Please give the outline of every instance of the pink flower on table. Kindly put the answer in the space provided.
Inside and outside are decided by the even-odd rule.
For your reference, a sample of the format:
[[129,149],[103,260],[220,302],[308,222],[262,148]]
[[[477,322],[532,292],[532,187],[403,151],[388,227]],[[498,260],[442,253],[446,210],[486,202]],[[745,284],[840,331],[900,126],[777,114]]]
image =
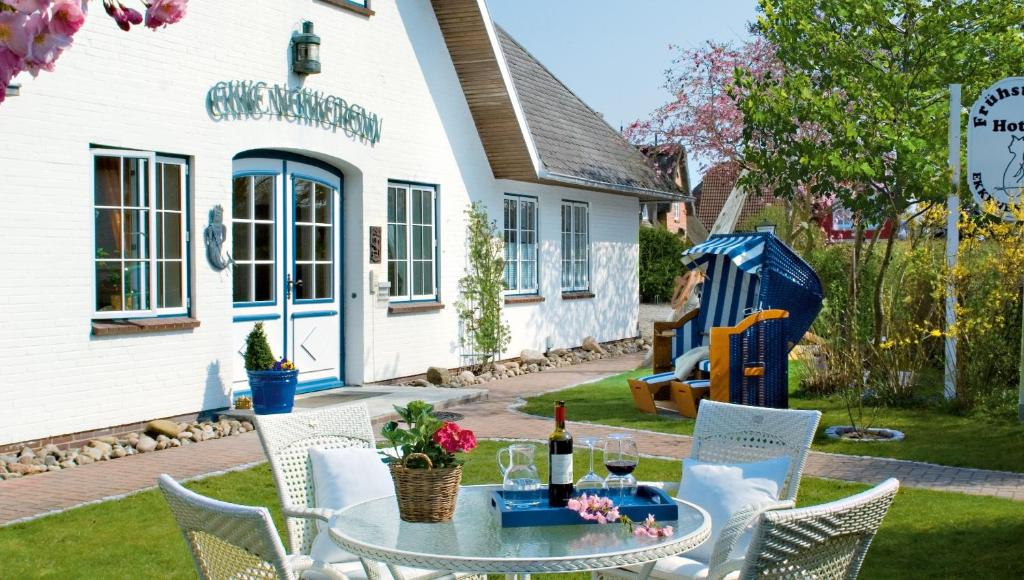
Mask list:
[[82,9],[80,0],[56,0],[53,7],[50,25],[50,30],[55,33],[71,37],[81,28],[85,21],[85,15]]
[[6,48],[21,59],[27,56],[31,37],[28,28],[29,17],[27,14],[6,12],[0,12],[0,48]]
[[568,500],[567,504],[567,508],[573,511],[580,511],[582,505],[579,499],[573,498]]
[[145,25],[150,28],[155,30],[167,25],[177,23],[185,16],[186,12],[187,0],[152,0],[148,5],[145,18]]

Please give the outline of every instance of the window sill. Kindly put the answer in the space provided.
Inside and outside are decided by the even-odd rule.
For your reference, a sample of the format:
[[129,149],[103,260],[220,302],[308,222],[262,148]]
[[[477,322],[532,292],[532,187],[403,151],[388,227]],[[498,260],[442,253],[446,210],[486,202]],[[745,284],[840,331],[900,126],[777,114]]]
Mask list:
[[92,320],[92,336],[112,336],[134,334],[154,333],[195,329],[200,326],[200,321],[186,316],[178,317],[133,319]]
[[325,3],[369,17],[375,15],[375,11],[370,9],[348,1],[346,0],[321,0]]
[[527,304],[544,302],[545,298],[540,295],[509,295],[504,297],[504,304],[508,305]]
[[428,302],[392,303],[388,305],[388,315],[395,315],[410,314],[435,311],[443,309],[445,306],[444,304],[436,301],[426,301]]
[[574,300],[591,299],[595,297],[595,293],[588,291],[573,291],[571,292],[563,291],[562,296],[562,301]]

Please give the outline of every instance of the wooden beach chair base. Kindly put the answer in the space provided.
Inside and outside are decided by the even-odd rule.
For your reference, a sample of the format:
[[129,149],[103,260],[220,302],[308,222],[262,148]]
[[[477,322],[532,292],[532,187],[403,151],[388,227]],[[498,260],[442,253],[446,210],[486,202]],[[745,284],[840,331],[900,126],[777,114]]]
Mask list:
[[678,412],[672,399],[669,386],[676,378],[673,373],[669,372],[640,378],[627,380],[635,406],[639,411],[649,414],[657,414],[659,410],[664,411]]
[[710,381],[704,380],[695,380],[686,382],[674,381],[670,384],[670,389],[671,397],[680,415],[690,418],[696,418],[700,401],[708,397],[710,390]]

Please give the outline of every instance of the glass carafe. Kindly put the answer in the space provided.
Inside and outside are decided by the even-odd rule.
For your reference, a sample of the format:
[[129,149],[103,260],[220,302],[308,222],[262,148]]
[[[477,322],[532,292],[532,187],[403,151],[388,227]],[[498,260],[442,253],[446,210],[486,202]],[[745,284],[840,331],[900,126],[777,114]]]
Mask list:
[[534,459],[536,449],[534,445],[524,443],[511,445],[498,451],[497,456],[497,462],[503,478],[503,493],[507,507],[514,508],[521,508],[535,506],[541,502],[542,496],[541,482]]

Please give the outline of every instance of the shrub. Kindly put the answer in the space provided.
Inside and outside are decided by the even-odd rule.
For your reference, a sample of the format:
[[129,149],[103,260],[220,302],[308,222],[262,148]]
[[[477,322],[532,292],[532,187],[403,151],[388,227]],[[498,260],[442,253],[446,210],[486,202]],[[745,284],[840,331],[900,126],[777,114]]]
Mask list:
[[246,370],[253,371],[270,370],[276,361],[273,355],[266,335],[264,331],[262,322],[258,322],[246,338],[246,348],[244,357]]
[[674,279],[685,271],[681,261],[682,252],[689,246],[684,240],[660,226],[654,227],[641,227],[639,238],[639,286],[641,299],[646,302],[666,302],[671,300],[674,287]]

